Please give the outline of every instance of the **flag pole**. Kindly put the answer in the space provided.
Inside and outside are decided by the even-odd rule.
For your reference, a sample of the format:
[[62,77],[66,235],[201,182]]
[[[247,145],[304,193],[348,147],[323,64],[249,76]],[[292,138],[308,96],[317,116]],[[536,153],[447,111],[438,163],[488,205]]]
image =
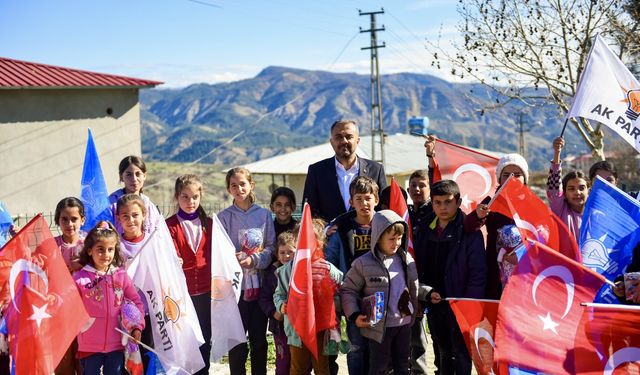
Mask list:
[[[141,346],[151,352],[155,354],[158,358],[163,358],[164,360],[164,357],[160,355],[157,351],[140,341],[136,339],[132,336],[126,332],[117,327],[114,328],[114,329],[129,339],[134,341],[137,344]],[[171,361],[171,365],[177,367],[178,369],[183,371],[184,373],[189,374],[189,371],[188,371],[172,362]],[[169,369],[164,369],[167,370]]]
[[560,136],[562,138],[566,128],[569,118],[568,116],[565,120]]
[[513,174],[511,174],[507,179],[498,189],[494,195],[491,199],[487,204],[487,208],[490,208],[493,203],[495,200],[499,195],[504,188],[509,182],[513,177]]

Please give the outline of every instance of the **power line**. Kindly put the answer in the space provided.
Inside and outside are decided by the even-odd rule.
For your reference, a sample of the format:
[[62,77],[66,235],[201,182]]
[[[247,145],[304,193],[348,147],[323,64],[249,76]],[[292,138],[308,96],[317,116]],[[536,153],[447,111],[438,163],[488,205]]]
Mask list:
[[215,8],[222,9],[222,7],[218,5],[202,1],[196,0],[186,0],[197,4],[198,4]]

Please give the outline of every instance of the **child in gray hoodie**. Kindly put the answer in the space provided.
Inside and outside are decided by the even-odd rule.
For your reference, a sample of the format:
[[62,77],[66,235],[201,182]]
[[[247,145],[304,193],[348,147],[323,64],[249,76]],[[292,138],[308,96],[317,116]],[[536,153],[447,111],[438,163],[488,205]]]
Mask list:
[[[371,238],[372,250],[356,259],[347,273],[340,291],[342,306],[345,316],[359,327],[363,336],[369,339],[370,360],[369,369],[371,374],[386,373],[390,363],[395,374],[409,374],[409,363],[411,332],[411,327],[418,305],[418,280],[415,262],[408,252],[406,234],[408,230],[407,224],[394,211],[382,210],[375,214],[372,223]],[[374,295],[381,291],[384,295],[384,305],[382,319],[373,324],[361,306],[362,298]]]
[[[244,270],[242,293],[238,306],[244,327],[248,332],[251,351],[251,374],[266,374],[267,362],[267,348],[266,331],[268,318],[262,311],[258,302],[261,277],[259,270],[265,269],[272,263],[275,235],[272,216],[270,211],[255,204],[254,184],[250,172],[244,168],[233,168],[226,174],[226,182],[227,190],[233,197],[233,204],[218,214],[219,219],[236,248],[236,254],[240,263]],[[242,343],[231,349],[229,353],[229,366],[231,375],[246,374],[245,364],[249,353],[246,343]]]

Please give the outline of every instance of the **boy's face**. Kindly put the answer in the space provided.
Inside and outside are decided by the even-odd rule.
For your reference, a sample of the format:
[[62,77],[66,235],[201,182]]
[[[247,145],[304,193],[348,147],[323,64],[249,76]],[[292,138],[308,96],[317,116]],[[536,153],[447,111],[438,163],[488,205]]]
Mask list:
[[428,196],[429,198],[430,190],[428,180],[420,177],[415,177],[410,180],[409,185],[408,191],[412,201],[414,205],[418,206],[426,202]]
[[362,218],[366,217],[371,219],[375,213],[374,209],[378,202],[378,198],[376,194],[370,193],[355,193],[350,200],[350,205],[356,210],[357,216]]
[[386,256],[390,256],[396,253],[400,246],[401,246],[403,234],[397,234],[392,230],[390,231],[385,231],[382,235],[378,241],[378,246],[381,252]]
[[461,199],[456,199],[452,193],[448,195],[436,195],[431,197],[431,200],[434,212],[440,221],[450,221],[454,218],[461,203]]
[[291,246],[285,245],[280,245],[278,248],[278,260],[281,264],[285,264],[291,260],[293,259],[293,255],[295,254],[295,250],[296,249]]

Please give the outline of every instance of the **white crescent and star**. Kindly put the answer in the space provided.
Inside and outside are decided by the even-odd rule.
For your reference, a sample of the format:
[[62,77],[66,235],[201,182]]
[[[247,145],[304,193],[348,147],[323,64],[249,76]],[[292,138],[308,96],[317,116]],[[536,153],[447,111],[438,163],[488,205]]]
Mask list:
[[15,281],[21,272],[25,272],[32,273],[36,275],[42,279],[44,283],[45,289],[43,294],[48,294],[48,278],[45,272],[39,267],[35,264],[25,259],[18,259],[12,266],[10,272],[10,277],[9,282],[11,299],[15,309],[20,313],[20,311],[16,303],[15,298]]
[[33,310],[33,314],[28,318],[26,319],[30,320],[34,320],[36,323],[39,329],[43,319],[45,319],[53,317],[46,312],[46,310],[48,305],[46,302],[43,306],[39,307],[32,305]]
[[640,363],[640,348],[634,347],[626,347],[618,350],[614,353],[609,358],[604,368],[603,375],[612,375],[615,369],[622,364],[627,363]]
[[[560,319],[562,319],[567,315],[571,308],[575,291],[573,275],[567,267],[555,265],[547,268],[540,272],[534,281],[532,289],[532,295],[535,306],[538,306],[536,294],[537,289],[543,280],[548,277],[555,276],[561,279],[563,282],[567,291],[567,301],[564,312]],[[556,327],[560,325],[553,321],[548,311],[546,316],[537,316],[543,321],[543,330],[550,330],[557,334]]]
[[[295,262],[292,271],[292,275],[295,275],[295,271],[297,267],[301,262],[302,260],[306,259],[310,259],[311,252],[310,249],[300,249],[296,251]],[[303,295],[307,293],[306,292],[302,292],[297,286],[295,283],[295,279],[293,276],[291,279],[290,287],[298,293]]]
[[525,220],[522,220],[516,212],[513,216],[514,221],[517,227],[521,229],[526,230],[532,233],[537,241],[542,243],[546,243],[545,239],[541,236],[537,229],[529,222]]
[[481,339],[485,339],[490,344],[493,349],[495,349],[495,344],[492,336],[486,329],[478,327],[476,327],[474,331],[474,335],[475,347],[478,354],[478,355],[483,363],[484,363],[484,361],[482,357],[482,355],[479,350],[479,340]]
[[[485,185],[481,194],[478,195],[481,197],[486,196],[492,187],[492,182],[491,177],[488,171],[483,167],[477,164],[473,163],[466,163],[457,168],[454,172],[451,179],[457,182],[459,176],[466,172],[472,172],[478,174],[483,180]],[[472,202],[469,198],[467,194],[463,194],[462,198],[463,200],[462,204],[466,207],[468,207],[468,204]]]

